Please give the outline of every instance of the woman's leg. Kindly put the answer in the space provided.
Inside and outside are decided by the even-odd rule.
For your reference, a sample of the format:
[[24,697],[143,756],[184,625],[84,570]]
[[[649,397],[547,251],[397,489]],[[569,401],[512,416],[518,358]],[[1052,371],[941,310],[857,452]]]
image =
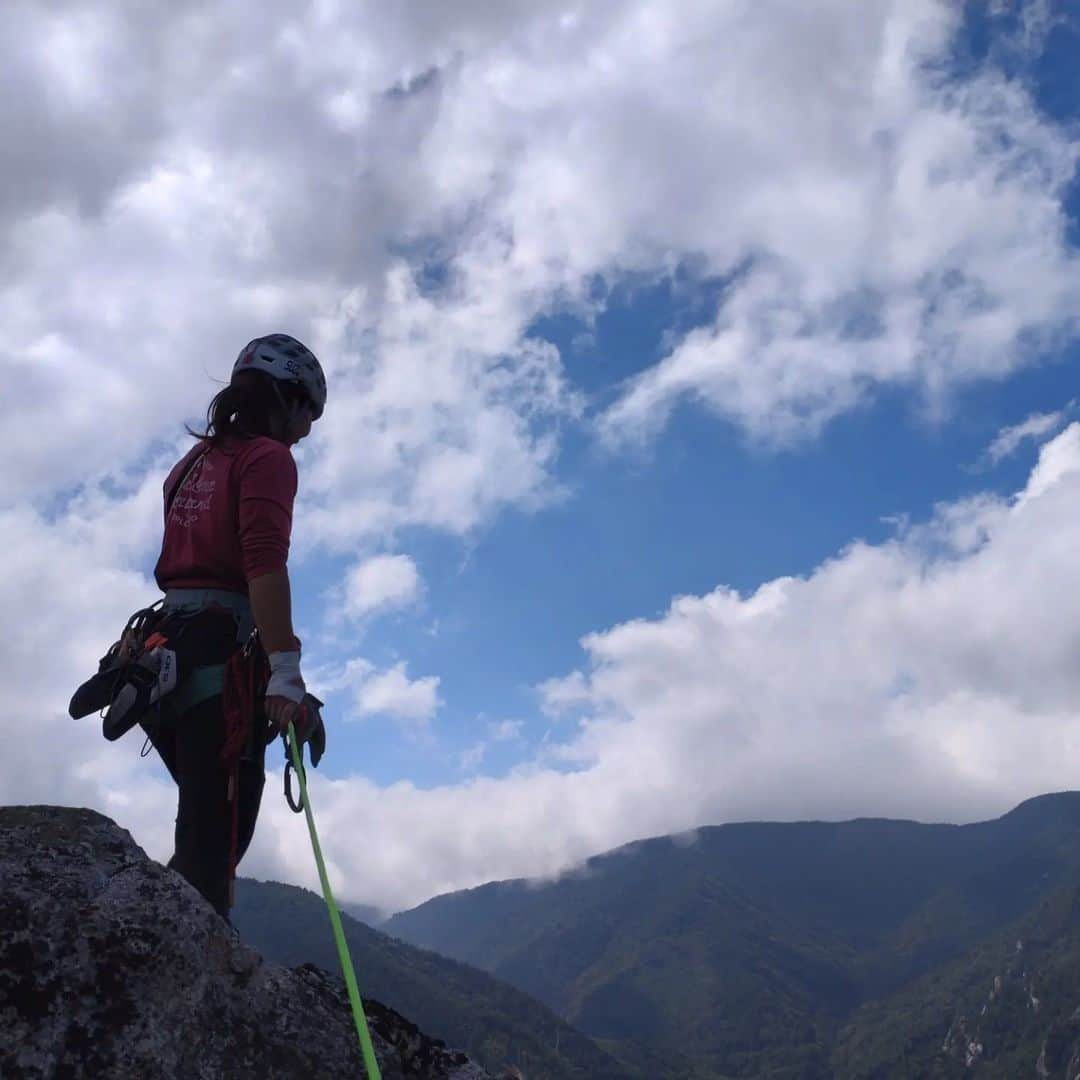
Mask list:
[[239,764],[239,787],[240,795],[236,862],[238,866],[253,838],[265,782],[265,743],[260,747],[256,747],[251,754],[245,753]]
[[[233,822],[233,808],[228,799],[230,771],[220,764],[220,753],[224,738],[222,700],[219,695],[193,707],[176,724],[176,756],[179,794],[174,857],[168,865],[179,872],[226,918],[229,911],[229,867]],[[238,865],[252,840],[260,807],[265,778],[264,767],[265,746],[259,746],[253,752],[246,752],[240,761],[238,781],[239,795],[236,861]]]
[[175,854],[168,865],[183,875],[211,904],[223,917],[228,915],[228,865],[232,818],[228,798],[228,771],[220,765],[219,756],[224,737],[224,722],[221,696],[215,696],[191,708],[176,721],[176,775],[178,786],[178,808],[175,837]]

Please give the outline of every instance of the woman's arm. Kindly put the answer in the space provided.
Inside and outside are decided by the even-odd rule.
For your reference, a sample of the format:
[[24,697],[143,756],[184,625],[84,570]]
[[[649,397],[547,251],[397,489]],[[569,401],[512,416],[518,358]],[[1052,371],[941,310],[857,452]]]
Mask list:
[[291,609],[291,591],[287,567],[252,579],[248,583],[250,601],[253,615],[263,646],[267,653],[296,651],[300,646],[293,632]]
[[296,724],[298,732],[305,718],[302,702],[306,690],[299,666],[299,644],[292,630],[290,586],[287,567],[252,579],[248,583],[253,616],[264,648],[270,659],[271,675],[265,698],[265,714],[286,734],[290,723]]

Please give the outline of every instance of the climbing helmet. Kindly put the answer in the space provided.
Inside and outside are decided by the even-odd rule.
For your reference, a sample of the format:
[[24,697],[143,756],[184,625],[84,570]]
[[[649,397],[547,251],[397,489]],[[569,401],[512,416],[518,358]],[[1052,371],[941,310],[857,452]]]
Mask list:
[[254,339],[242,349],[234,365],[232,375],[248,370],[261,371],[276,379],[294,384],[304,391],[311,404],[313,420],[321,417],[326,403],[327,389],[325,376],[318,360],[310,349],[289,334],[275,333]]

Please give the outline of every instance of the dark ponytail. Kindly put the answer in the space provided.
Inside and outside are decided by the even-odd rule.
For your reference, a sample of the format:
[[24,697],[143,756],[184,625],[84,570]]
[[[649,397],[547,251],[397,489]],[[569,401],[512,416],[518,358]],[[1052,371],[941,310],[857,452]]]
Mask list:
[[199,433],[186,425],[186,430],[194,437],[218,445],[227,437],[250,438],[259,435],[274,437],[275,420],[284,417],[282,398],[288,404],[301,393],[290,384],[276,380],[257,371],[241,371],[234,376],[231,382],[215,395],[208,406],[205,431]]

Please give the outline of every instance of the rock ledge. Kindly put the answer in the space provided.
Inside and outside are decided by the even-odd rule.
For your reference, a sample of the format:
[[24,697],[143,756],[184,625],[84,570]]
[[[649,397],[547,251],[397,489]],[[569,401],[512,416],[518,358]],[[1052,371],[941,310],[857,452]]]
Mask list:
[[[364,1077],[364,1069],[342,980],[309,964],[290,970],[265,962],[259,953],[240,942],[202,897],[178,875],[150,860],[124,829],[94,811],[44,806],[0,807],[0,1076],[56,1080],[106,1076],[118,1080],[186,1077],[204,1080]],[[364,1000],[377,1057],[384,1080],[491,1080],[490,1074],[377,1002]]]

